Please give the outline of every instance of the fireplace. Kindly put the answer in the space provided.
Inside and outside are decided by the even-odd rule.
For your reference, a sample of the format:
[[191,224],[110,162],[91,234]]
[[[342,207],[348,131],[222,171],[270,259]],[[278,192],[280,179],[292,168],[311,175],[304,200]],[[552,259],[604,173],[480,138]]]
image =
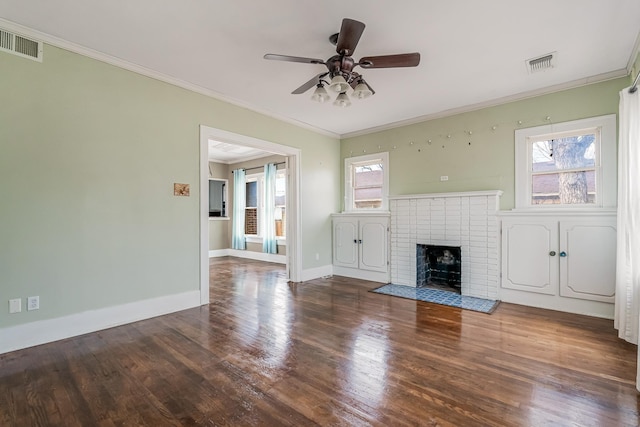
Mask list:
[[449,246],[416,244],[416,286],[440,289],[454,292],[460,294],[461,290],[461,246]]

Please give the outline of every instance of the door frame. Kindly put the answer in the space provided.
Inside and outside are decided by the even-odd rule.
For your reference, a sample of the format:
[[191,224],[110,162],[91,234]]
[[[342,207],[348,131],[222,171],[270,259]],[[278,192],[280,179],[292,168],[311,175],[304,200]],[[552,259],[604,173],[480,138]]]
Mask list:
[[302,243],[300,213],[300,174],[301,150],[296,148],[203,125],[200,125],[200,138],[199,142],[200,156],[200,193],[199,197],[200,209],[200,292],[202,305],[209,303],[209,198],[208,183],[209,179],[208,140],[213,139],[232,144],[245,146],[259,149],[280,155],[287,156],[287,173],[288,177],[286,206],[287,218],[286,230],[287,236],[287,252],[286,256],[287,276],[289,281],[297,282],[301,281],[302,265]]

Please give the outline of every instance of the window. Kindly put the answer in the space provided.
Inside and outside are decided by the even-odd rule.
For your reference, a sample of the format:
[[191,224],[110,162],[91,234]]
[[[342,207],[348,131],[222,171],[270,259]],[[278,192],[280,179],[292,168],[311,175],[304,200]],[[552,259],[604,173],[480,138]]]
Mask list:
[[615,114],[594,118],[524,129],[516,130],[516,208],[543,208],[553,207],[570,208],[611,207],[615,206],[615,176],[616,172],[615,157],[616,144],[615,127]]
[[379,153],[372,155],[354,157],[345,159],[345,211],[362,210],[386,210],[388,205],[387,201],[388,189],[388,153]]
[[227,201],[227,185],[228,181],[225,179],[217,179],[209,178],[209,217],[228,219],[227,206],[226,199]]
[[[261,212],[266,208],[264,205],[264,173],[259,173],[247,176],[246,181],[245,230],[245,234],[250,236],[259,237],[264,226],[263,222],[265,215]],[[274,211],[276,238],[284,239],[286,236],[286,170],[277,170],[276,178],[275,205],[271,207]]]
[[286,173],[285,171],[278,171],[276,175],[275,208],[275,233],[276,237],[286,237]]
[[247,178],[246,180],[245,207],[245,235],[259,235],[258,222],[258,178]]

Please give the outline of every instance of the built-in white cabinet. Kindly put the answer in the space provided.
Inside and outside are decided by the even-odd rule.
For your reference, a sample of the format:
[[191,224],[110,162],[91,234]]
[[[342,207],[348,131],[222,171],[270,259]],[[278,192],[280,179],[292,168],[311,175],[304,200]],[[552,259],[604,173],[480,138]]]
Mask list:
[[[607,303],[613,303],[615,290],[616,246],[616,219],[614,214],[588,215],[535,215],[506,215],[502,217],[502,278],[501,283],[503,300],[526,304],[529,300],[537,303],[535,305],[561,310],[565,307],[573,308],[565,311],[576,311],[588,314],[604,314],[599,312],[591,313],[595,306],[586,306],[582,309],[575,299]],[[539,294],[538,298],[531,294]],[[603,309],[603,305],[595,308]]]
[[333,226],[333,262],[334,274],[349,277],[359,278],[386,283],[389,281],[389,214],[381,214],[357,215],[353,214],[336,214],[332,216]]

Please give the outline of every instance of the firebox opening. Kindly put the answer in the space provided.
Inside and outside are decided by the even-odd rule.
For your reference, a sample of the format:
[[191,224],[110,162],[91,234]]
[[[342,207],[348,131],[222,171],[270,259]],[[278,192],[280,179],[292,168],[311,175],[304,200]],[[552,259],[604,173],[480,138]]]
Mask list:
[[461,294],[461,247],[449,246],[425,245],[417,244],[417,287],[424,287],[433,288],[450,291]]

